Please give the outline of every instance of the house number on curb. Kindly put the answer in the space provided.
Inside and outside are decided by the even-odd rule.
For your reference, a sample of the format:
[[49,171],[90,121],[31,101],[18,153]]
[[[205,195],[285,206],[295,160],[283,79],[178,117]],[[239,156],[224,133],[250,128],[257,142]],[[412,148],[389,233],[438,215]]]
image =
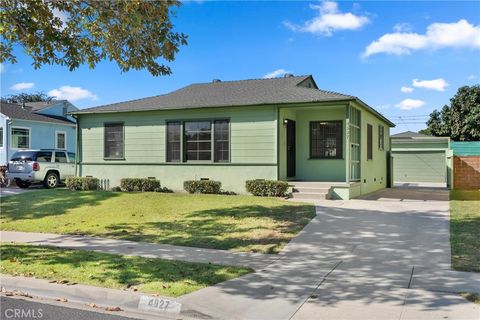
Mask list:
[[181,304],[175,301],[170,300],[162,298],[149,296],[141,296],[137,309],[151,312],[164,313],[180,313],[181,309]]

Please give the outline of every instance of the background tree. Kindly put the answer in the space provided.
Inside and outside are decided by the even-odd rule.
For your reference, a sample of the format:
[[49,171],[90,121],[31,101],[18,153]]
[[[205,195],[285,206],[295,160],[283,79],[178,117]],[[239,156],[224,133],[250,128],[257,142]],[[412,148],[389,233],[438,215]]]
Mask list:
[[85,63],[94,68],[97,63],[105,59],[116,62],[122,71],[145,68],[154,76],[172,74],[169,66],[156,62],[157,57],[172,62],[180,46],[186,44],[186,36],[182,33],[174,32],[171,20],[180,2],[176,0],[147,1],[137,0],[57,0],[53,1],[31,0],[1,0],[0,5],[0,31],[2,38],[0,45],[0,62],[15,63],[17,60],[13,50],[13,45],[20,44],[32,58],[34,67],[38,68],[44,64],[52,64],[65,65],[72,71]]
[[480,140],[480,85],[460,87],[454,97],[450,99],[450,106],[445,105],[440,112],[435,110],[430,114],[430,118],[427,122],[427,129],[421,130],[421,132],[435,136],[448,136],[457,141],[459,140],[476,141]]
[[4,102],[17,104],[21,104],[24,102],[33,102],[50,101],[54,99],[43,92],[38,92],[36,93],[22,93],[13,95],[9,95],[1,98],[1,101]]

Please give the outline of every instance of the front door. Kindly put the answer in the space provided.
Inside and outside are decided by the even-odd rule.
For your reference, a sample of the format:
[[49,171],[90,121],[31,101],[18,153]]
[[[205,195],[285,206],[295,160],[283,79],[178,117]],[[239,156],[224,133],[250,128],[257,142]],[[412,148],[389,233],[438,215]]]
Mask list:
[[295,131],[296,125],[295,121],[291,120],[288,120],[287,125],[287,177],[295,177],[296,173],[296,159],[295,140],[296,142],[295,135]]

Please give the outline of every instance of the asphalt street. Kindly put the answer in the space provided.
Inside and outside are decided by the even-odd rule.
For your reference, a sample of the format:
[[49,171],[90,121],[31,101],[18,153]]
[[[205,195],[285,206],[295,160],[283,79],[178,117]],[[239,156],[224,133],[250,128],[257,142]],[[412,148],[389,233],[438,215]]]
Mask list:
[[31,319],[54,320],[105,320],[124,320],[135,319],[121,316],[86,310],[54,305],[15,298],[1,296],[0,299],[1,312],[0,319]]

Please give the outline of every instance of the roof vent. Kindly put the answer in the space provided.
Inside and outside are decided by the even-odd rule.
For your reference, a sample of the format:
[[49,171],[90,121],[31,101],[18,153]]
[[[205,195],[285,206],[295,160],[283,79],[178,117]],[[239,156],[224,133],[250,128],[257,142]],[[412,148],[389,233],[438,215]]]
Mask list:
[[295,76],[291,73],[285,73],[284,76],[284,78],[287,78]]
[[222,81],[219,79],[214,79],[213,78],[212,83],[217,83]]

